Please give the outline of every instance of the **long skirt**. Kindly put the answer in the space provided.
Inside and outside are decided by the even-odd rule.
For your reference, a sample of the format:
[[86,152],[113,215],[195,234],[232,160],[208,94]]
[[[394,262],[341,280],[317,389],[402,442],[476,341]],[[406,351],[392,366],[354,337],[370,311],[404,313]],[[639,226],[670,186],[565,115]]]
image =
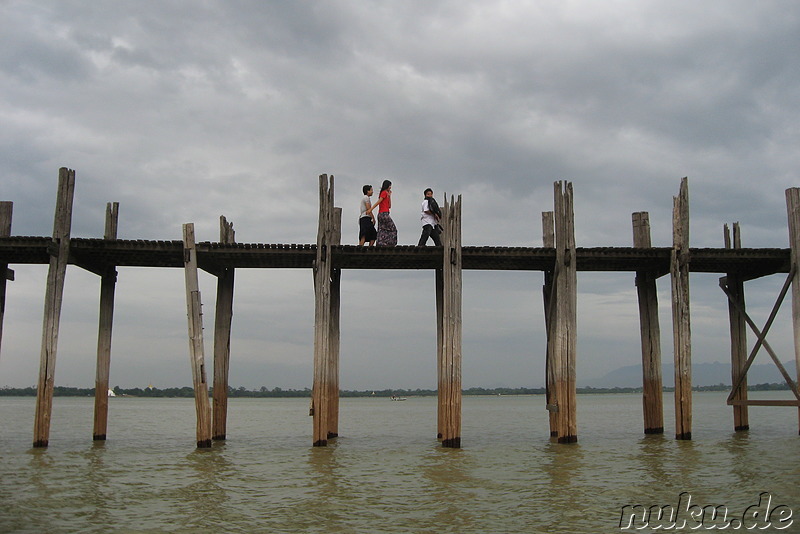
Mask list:
[[389,212],[383,212],[378,214],[377,244],[379,246],[397,246],[397,229],[391,217]]

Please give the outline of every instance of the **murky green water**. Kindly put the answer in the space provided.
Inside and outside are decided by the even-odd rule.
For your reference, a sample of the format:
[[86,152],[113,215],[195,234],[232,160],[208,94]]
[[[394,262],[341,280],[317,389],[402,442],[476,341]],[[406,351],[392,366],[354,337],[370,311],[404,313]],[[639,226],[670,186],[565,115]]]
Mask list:
[[[666,412],[666,436],[642,436],[641,399],[636,395],[580,395],[578,444],[551,444],[542,397],[464,397],[462,450],[443,450],[435,439],[436,399],[413,397],[402,403],[381,399],[342,399],[339,438],[328,448],[312,448],[308,399],[231,399],[227,442],[202,451],[194,449],[194,402],[190,399],[111,398],[108,442],[92,443],[92,399],[56,398],[49,449],[31,449],[34,398],[0,398],[0,532],[331,532],[574,533],[617,532],[623,505],[677,505],[680,492],[688,492],[698,505],[723,505],[738,517],[765,492],[793,511],[793,525],[782,532],[800,532],[800,441],[796,408],[751,408],[751,432],[733,434],[732,417],[723,393],[695,393],[693,441],[674,441],[674,418]],[[759,398],[785,398],[789,392],[758,393]],[[665,410],[672,407],[672,396],[665,395]]]

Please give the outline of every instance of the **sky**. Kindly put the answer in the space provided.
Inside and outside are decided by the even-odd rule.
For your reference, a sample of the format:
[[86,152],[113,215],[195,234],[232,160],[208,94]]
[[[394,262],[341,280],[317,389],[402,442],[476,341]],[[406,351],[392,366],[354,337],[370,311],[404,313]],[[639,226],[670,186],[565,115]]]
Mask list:
[[[745,247],[789,247],[784,190],[800,185],[800,3],[780,1],[525,1],[445,0],[289,2],[271,1],[0,1],[0,200],[14,201],[12,235],[51,236],[59,167],[76,169],[72,237],[102,237],[106,202],[120,202],[119,238],[180,240],[182,223],[195,223],[197,241],[218,241],[220,214],[233,222],[238,243],[312,243],[316,242],[319,174],[335,175],[335,203],[343,209],[343,244],[356,244],[361,185],[393,180],[392,212],[402,245],[417,243],[422,190],[431,186],[440,202],[448,195],[463,195],[463,245],[542,246],[541,212],[553,210],[553,182],[573,182],[577,247],[632,246],[631,212],[649,211],[654,246],[672,246],[672,199],[688,176],[692,247],[723,247],[723,224],[740,222]],[[429,271],[349,271],[342,275],[341,387],[347,390],[436,388],[434,274]],[[314,295],[311,270],[237,270],[229,379],[233,387],[301,389],[312,385]],[[541,387],[544,381],[543,273],[465,271],[463,275],[463,387]],[[192,385],[183,270],[120,267],[117,282],[110,385],[125,387]],[[578,273],[578,384],[641,360],[634,273]],[[0,359],[0,387],[37,384],[47,266],[11,265]],[[72,265],[67,272],[55,375],[58,386],[94,387],[100,280]],[[693,362],[730,361],[727,303],[714,274],[691,274]],[[747,283],[748,308],[757,324],[764,324],[786,275],[775,275]],[[216,279],[201,271],[207,369],[211,367]],[[658,279],[663,361],[673,360],[669,276]],[[767,338],[783,361],[794,359],[788,301]]]

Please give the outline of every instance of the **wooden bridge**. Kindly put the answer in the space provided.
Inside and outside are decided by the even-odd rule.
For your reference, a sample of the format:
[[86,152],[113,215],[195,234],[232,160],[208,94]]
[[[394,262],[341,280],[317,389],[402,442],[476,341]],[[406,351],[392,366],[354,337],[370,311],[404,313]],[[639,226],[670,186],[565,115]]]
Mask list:
[[[575,247],[571,183],[554,183],[554,211],[542,213],[544,247],[473,247],[461,245],[461,197],[444,200],[442,247],[397,246],[375,248],[341,245],[341,209],[334,207],[333,176],[320,175],[320,215],[316,244],[236,244],[232,224],[220,217],[220,241],[195,243],[193,223],[184,224],[182,241],[117,240],[118,203],[107,204],[105,236],[101,239],[70,237],[75,171],[61,168],[53,237],[11,236],[12,202],[0,202],[0,341],[7,283],[15,278],[9,264],[49,264],[34,434],[34,447],[48,446],[61,303],[66,267],[70,263],[101,277],[100,311],[97,359],[94,440],[106,439],[108,405],[107,397],[116,268],[122,266],[181,268],[185,269],[190,355],[196,402],[198,447],[208,447],[213,439],[225,439],[234,275],[239,268],[301,268],[314,270],[315,298],[314,382],[312,391],[313,445],[322,446],[338,435],[339,295],[342,269],[431,269],[436,275],[438,411],[438,436],[444,447],[461,446],[461,274],[463,270],[530,270],[544,273],[543,297],[547,335],[546,360],[546,407],[550,412],[550,435],[562,443],[576,442],[576,271],[624,271],[636,274],[642,340],[644,433],[663,433],[661,357],[656,278],[671,275],[675,374],[676,439],[691,439],[691,345],[688,291],[690,272],[721,273],[720,286],[729,298],[733,386],[728,402],[734,409],[734,429],[748,430],[748,405],[800,406],[800,392],[765,338],[785,295],[791,290],[797,368],[800,373],[800,285],[795,272],[800,249],[800,188],[786,190],[790,248],[742,248],[738,224],[725,228],[725,248],[689,248],[688,180],[683,179],[673,207],[673,247],[651,247],[648,213],[633,213],[633,247]],[[761,347],[769,353],[795,396],[793,400],[771,401],[748,399],[746,374]],[[788,276],[767,323],[760,329],[746,313],[743,288],[745,281],[779,272]],[[213,411],[210,403],[203,344],[202,304],[196,275],[199,268],[218,277],[214,339]],[[757,340],[748,354],[746,332],[749,326]]]

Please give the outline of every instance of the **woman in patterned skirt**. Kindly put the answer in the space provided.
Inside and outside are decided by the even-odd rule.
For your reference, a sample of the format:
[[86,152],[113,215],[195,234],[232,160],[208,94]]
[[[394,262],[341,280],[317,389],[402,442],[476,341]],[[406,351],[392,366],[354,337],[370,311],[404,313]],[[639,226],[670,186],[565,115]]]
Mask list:
[[384,179],[380,192],[378,200],[372,205],[368,211],[370,214],[377,206],[379,209],[377,235],[377,246],[397,246],[397,229],[390,215],[392,187],[391,181]]

